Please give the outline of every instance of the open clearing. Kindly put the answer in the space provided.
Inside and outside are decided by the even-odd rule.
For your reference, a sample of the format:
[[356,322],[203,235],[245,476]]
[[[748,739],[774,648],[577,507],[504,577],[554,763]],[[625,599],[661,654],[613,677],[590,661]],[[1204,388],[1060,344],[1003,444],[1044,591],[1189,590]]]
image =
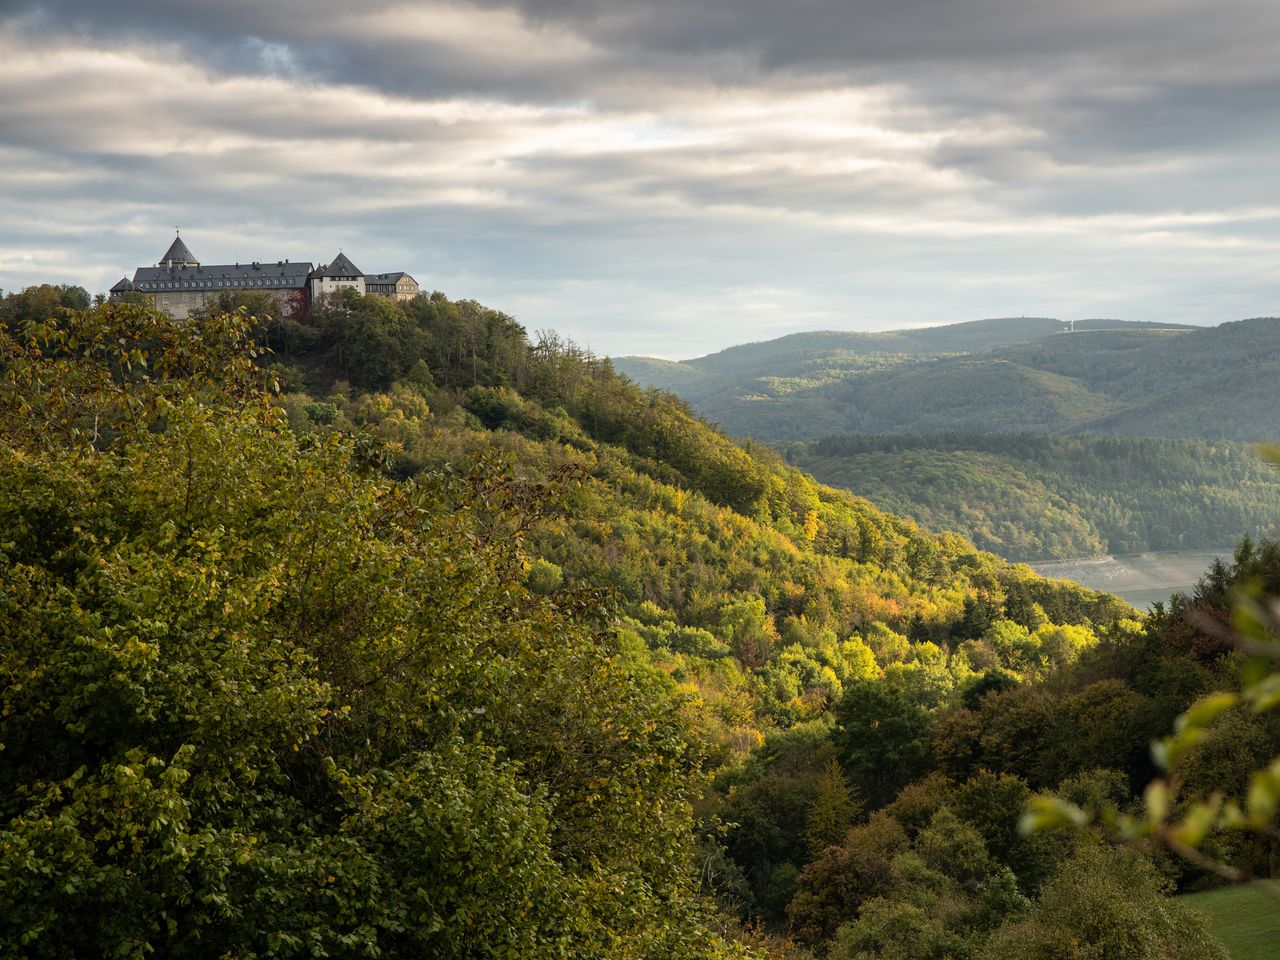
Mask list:
[[[1227,888],[1189,895],[1179,898],[1181,902],[1207,912],[1212,918],[1212,931],[1225,945],[1233,960],[1276,960],[1280,955],[1280,900],[1269,896],[1257,889],[1247,886]],[[1280,884],[1273,882],[1274,887],[1280,892]]]

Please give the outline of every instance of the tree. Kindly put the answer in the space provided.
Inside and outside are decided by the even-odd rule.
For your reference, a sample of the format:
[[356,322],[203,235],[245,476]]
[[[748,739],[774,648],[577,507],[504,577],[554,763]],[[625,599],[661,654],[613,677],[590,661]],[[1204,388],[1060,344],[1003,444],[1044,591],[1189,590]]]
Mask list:
[[943,960],[971,954],[972,949],[999,920],[1021,912],[1027,905],[1010,870],[992,859],[979,832],[945,807],[935,813],[929,823],[917,836],[911,849],[897,854],[891,865],[891,882],[886,892],[862,904],[854,921],[842,925],[831,944],[830,957],[853,960],[871,956],[885,960]]
[[722,607],[720,613],[720,626],[722,633],[729,638],[734,653],[746,667],[760,667],[770,659],[778,638],[776,629],[762,599],[758,596],[730,602]]
[[519,481],[499,463],[481,461],[459,476],[401,484],[370,470],[355,439],[338,433],[295,438],[252,365],[244,317],[216,316],[180,324],[152,311],[109,305],[29,330],[25,344],[0,331],[0,675],[0,940],[21,956],[558,956],[627,953],[640,957],[717,955],[695,891],[691,806],[698,766],[679,705],[660,682],[629,673],[599,621],[600,596],[545,598],[523,588],[522,532],[550,490]]
[[1077,853],[1049,879],[1026,919],[1007,924],[993,935],[978,955],[985,960],[1003,960],[1010,957],[1041,960],[1227,960],[1226,951],[1207,931],[1207,918],[1183,907],[1164,895],[1170,887],[1138,852],[1083,840]]
[[865,680],[851,683],[835,707],[838,728],[834,736],[841,764],[874,808],[887,802],[900,787],[911,780],[920,770],[928,754],[929,726],[927,715],[898,684]]
[[320,333],[321,347],[344,379],[361,388],[385,388],[411,368],[426,353],[428,337],[399,302],[375,295],[363,296],[351,290],[344,290],[324,298],[312,307],[310,322]]
[[[1191,597],[1175,596],[1169,612],[1159,607],[1146,629],[1161,640],[1174,639],[1196,658],[1235,649],[1236,689],[1220,690],[1199,698],[1175,720],[1173,732],[1151,744],[1152,759],[1163,774],[1150,781],[1144,790],[1142,810],[1137,816],[1111,805],[1098,811],[1085,808],[1063,796],[1048,795],[1034,799],[1021,823],[1026,832],[1099,822],[1119,840],[1156,842],[1203,872],[1229,882],[1248,882],[1268,860],[1255,845],[1244,860],[1241,836],[1253,836],[1260,845],[1274,844],[1280,807],[1280,760],[1271,759],[1280,745],[1280,733],[1260,722],[1280,706],[1280,610],[1273,591],[1280,587],[1280,543],[1269,541],[1257,547],[1247,537],[1238,548],[1233,565],[1216,564],[1195,588]],[[1273,886],[1262,883],[1260,889],[1275,896]],[[1280,451],[1269,454],[1280,462]]]
[[41,284],[25,288],[21,291],[7,294],[0,301],[0,326],[7,326],[14,335],[18,334],[25,323],[42,323],[58,319],[67,310],[86,310],[90,305],[89,293],[82,287],[66,284]]
[[815,855],[829,845],[839,843],[844,837],[862,807],[834,757],[824,767],[817,783],[817,794],[805,819],[805,838],[811,851]]
[[895,857],[909,847],[909,838],[897,820],[883,812],[873,814],[867,823],[853,826],[841,844],[827,847],[804,868],[797,879],[797,892],[786,910],[792,930],[802,942],[816,944],[828,940],[842,923],[854,917],[863,903],[888,891],[892,880],[892,863]]

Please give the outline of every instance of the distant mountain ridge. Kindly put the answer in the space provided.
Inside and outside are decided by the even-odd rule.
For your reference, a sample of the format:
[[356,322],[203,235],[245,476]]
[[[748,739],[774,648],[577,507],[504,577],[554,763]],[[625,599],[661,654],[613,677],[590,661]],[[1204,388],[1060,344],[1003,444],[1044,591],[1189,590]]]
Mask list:
[[1011,318],[873,334],[820,332],[734,347],[709,356],[676,363],[645,358],[618,358],[614,367],[638,382],[675,392],[732,433],[774,442],[843,433],[932,432],[951,431],[1121,435],[1246,440],[1280,439],[1274,412],[1280,404],[1280,319],[1259,318],[1206,327],[1107,320],[1077,321],[1071,333],[1061,321],[1044,318]]
[[[791,334],[771,340],[734,345],[701,357],[680,361],[638,356],[626,356],[613,359],[615,367],[635,379],[629,369],[671,370],[672,377],[696,379],[699,374],[723,374],[798,362],[832,354],[936,354],[978,352],[1046,338],[1068,330],[1067,321],[1042,317],[984,319],[947,325],[874,332],[838,331],[814,331]],[[1102,319],[1074,321],[1073,326],[1077,331],[1111,329],[1193,329],[1185,325]]]
[[[815,356],[825,351],[840,350],[857,353],[917,353],[924,354],[979,351],[1042,339],[1067,331],[1068,322],[1046,317],[987,318],[948,325],[877,332],[820,331],[787,335],[773,340],[734,346],[686,363],[708,371],[735,369],[746,363],[762,364],[774,361],[779,354],[794,356]],[[1092,319],[1073,322],[1076,331],[1126,329],[1192,329],[1185,325],[1165,324],[1107,319]]]

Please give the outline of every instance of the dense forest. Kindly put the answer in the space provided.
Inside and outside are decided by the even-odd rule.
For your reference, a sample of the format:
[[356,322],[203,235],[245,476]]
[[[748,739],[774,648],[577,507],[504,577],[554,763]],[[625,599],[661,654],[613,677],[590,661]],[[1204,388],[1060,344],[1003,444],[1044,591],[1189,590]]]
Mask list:
[[1260,460],[1253,446],[1222,441],[1099,437],[1058,437],[1028,434],[896,434],[834,437],[785,445],[785,459],[825,483],[856,491],[891,513],[908,516],[929,530],[956,530],[981,548],[1020,561],[1231,545],[1240,535],[1266,536],[1280,525],[1280,473]]
[[[1280,545],[1246,543],[1193,592],[1144,617],[1116,598],[1035,576],[949,534],[931,535],[849,493],[821,485],[764,447],[733,442],[668,393],[639,389],[604,360],[476,303],[431,295],[404,304],[348,293],[315,306],[305,324],[273,316],[267,297],[230,298],[182,324],[135,303],[84,308],[72,290],[11,293],[0,311],[0,684],[0,942],[24,956],[507,956],[945,958],[1223,957],[1200,917],[1166,894],[1274,870],[1274,790],[1251,777],[1280,751],[1275,715],[1221,698],[1184,716],[1207,693],[1253,689],[1245,655],[1225,634],[1238,584],[1280,593]],[[1232,832],[1162,833],[1166,818],[1193,817],[1212,789],[1263,799]],[[1018,819],[1042,790],[1086,828],[1020,832]],[[1145,811],[1152,830],[1117,845],[1114,826]],[[1153,756],[1149,746],[1176,724],[1186,744]],[[1163,775],[1180,785],[1157,810],[1150,782]]]
[[[1020,317],[981,320],[947,325],[878,332],[821,331],[791,334],[774,340],[733,346],[713,354],[682,362],[632,356],[616,358],[618,370],[646,385],[657,385],[695,400],[726,390],[755,378],[779,378],[783,381],[835,378],[857,368],[856,358],[914,358],[979,353],[1055,337],[1066,329],[1066,323],[1049,318]],[[1075,331],[1110,330],[1188,330],[1182,325],[1110,320],[1081,320],[1072,325]]]
[[634,358],[619,361],[618,369],[641,382],[665,386],[690,400],[701,413],[734,434],[775,442],[854,433],[1022,432],[1201,438],[1251,441],[1280,439],[1272,413],[1280,401],[1280,320],[1262,317],[1203,329],[1100,321],[1077,322],[1072,333],[1053,321],[1001,320],[884,334],[810,334],[740,347],[675,365]]

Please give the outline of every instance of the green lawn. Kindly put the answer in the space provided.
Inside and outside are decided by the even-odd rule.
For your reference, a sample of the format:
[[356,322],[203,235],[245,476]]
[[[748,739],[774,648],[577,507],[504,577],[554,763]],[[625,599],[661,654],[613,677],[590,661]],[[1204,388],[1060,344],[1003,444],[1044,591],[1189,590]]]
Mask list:
[[1227,948],[1232,960],[1276,960],[1280,955],[1280,901],[1252,887],[1233,887],[1179,897],[1180,902],[1204,911],[1212,917],[1212,931]]

